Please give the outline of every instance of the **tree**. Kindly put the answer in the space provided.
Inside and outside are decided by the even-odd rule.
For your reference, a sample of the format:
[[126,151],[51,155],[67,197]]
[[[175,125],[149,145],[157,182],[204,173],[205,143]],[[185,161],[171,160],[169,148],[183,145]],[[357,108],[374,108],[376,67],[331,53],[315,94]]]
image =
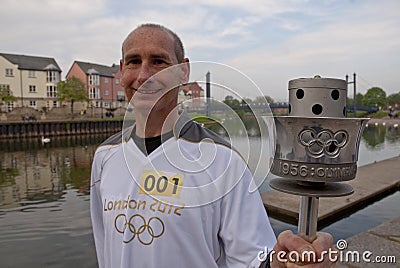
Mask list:
[[364,96],[362,100],[362,104],[366,106],[369,106],[382,107],[386,106],[386,92],[382,89],[378,87],[371,87]]
[[390,105],[399,104],[400,102],[400,93],[394,93],[390,95],[387,98],[387,103]]
[[87,101],[89,100],[86,93],[85,84],[78,78],[74,77],[70,77],[65,80],[66,81],[61,81],[57,84],[58,94],[58,99],[59,101],[63,101],[70,102],[71,104],[71,114],[73,114],[73,108],[74,102],[81,101]]
[[9,87],[0,86],[0,107],[5,104],[11,102],[15,101],[17,99],[11,93]]
[[225,98],[224,103],[232,108],[238,108],[236,107],[240,106],[240,101],[236,99],[232,96],[231,95],[227,95]]
[[254,102],[257,103],[263,103],[268,102],[269,104],[274,103],[274,102],[273,98],[267,95],[263,96],[259,96],[255,98]]
[[[356,105],[358,106],[362,106],[362,104],[363,94],[361,93],[357,93],[356,96]],[[352,98],[348,98],[348,100],[347,105],[352,106],[353,106],[354,102],[354,99]]]

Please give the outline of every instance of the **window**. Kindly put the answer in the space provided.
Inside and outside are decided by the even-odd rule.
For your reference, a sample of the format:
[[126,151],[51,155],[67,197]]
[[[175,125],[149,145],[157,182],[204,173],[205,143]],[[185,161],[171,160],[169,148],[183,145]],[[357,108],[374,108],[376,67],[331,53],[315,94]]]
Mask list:
[[90,74],[89,77],[89,85],[99,85],[100,83],[100,79],[98,78],[100,78],[98,74]]
[[6,68],[5,71],[5,75],[8,76],[14,76],[13,73],[13,69],[9,68]]
[[100,99],[100,92],[99,88],[90,88],[89,91],[89,99]]
[[29,107],[36,109],[36,101],[32,100],[30,101],[29,102]]
[[7,105],[7,111],[10,112],[14,109],[14,102],[8,102]]
[[46,80],[48,83],[55,83],[59,82],[59,73],[56,71],[47,71],[47,75]]
[[117,86],[120,82],[120,79],[118,78],[115,79],[115,83]]
[[58,102],[57,101],[53,101],[53,107],[58,107]]
[[104,77],[104,83],[106,83],[107,85],[108,81],[108,77]]
[[103,107],[108,108],[109,108],[109,103],[107,102],[103,102]]
[[122,91],[117,91],[117,100],[119,101],[123,101],[124,99],[124,92]]
[[57,90],[56,86],[47,86],[47,97],[53,98],[57,97]]
[[29,85],[29,93],[36,93],[36,86],[34,85]]
[[3,91],[4,90],[9,92],[10,90],[10,85],[8,84],[0,84],[0,90]]
[[29,70],[28,73],[28,77],[31,78],[35,78],[36,76],[35,75],[35,71],[33,70]]
[[101,107],[99,105],[99,102],[97,100],[95,103],[95,107],[97,108]]
[[109,95],[109,90],[107,89],[104,90],[104,95],[107,96]]

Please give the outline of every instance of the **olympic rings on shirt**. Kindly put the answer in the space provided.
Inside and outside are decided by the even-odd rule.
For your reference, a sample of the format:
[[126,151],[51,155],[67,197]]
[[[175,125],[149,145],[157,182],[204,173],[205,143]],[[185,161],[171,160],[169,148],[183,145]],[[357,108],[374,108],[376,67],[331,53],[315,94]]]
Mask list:
[[[159,237],[163,235],[165,227],[163,222],[160,218],[156,217],[151,217],[146,223],[146,219],[140,214],[135,214],[131,216],[128,221],[125,214],[120,214],[115,217],[114,224],[115,228],[119,233],[124,234],[128,229],[132,236],[127,240],[123,240],[124,243],[128,243],[132,241],[135,237],[144,245],[151,245],[154,239]],[[122,229],[120,222],[122,218],[123,224]]]
[[317,132],[316,130],[312,129],[304,129],[299,133],[298,138],[300,143],[306,148],[306,152],[312,157],[317,158],[324,156],[331,157],[335,157],[339,154],[341,149],[345,146],[348,140],[348,134],[345,130],[340,130],[335,133],[334,134],[331,130],[325,129]]

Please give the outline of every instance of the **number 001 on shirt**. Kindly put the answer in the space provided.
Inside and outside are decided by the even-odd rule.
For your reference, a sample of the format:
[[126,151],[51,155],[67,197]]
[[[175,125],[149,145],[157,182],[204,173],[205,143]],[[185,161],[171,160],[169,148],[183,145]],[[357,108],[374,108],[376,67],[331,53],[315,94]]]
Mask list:
[[154,170],[143,170],[141,177],[139,194],[144,194],[164,196],[175,197],[179,199],[183,181],[183,174],[176,174],[172,176],[168,176],[165,172]]

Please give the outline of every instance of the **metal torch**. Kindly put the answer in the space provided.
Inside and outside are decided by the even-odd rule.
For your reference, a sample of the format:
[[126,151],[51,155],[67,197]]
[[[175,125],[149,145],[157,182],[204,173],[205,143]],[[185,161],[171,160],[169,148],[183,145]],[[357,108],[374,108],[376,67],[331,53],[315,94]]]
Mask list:
[[271,180],[270,185],[273,189],[291,194],[300,195],[300,204],[298,228],[299,234],[311,242],[316,238],[319,200],[320,197],[334,197],[350,195],[355,191],[351,186],[342,182],[354,179],[357,171],[358,150],[363,129],[368,120],[367,118],[346,118],[347,84],[345,80],[316,76],[312,78],[302,78],[289,81],[289,112],[288,116],[275,117],[276,135],[276,147],[271,172],[281,178]]

